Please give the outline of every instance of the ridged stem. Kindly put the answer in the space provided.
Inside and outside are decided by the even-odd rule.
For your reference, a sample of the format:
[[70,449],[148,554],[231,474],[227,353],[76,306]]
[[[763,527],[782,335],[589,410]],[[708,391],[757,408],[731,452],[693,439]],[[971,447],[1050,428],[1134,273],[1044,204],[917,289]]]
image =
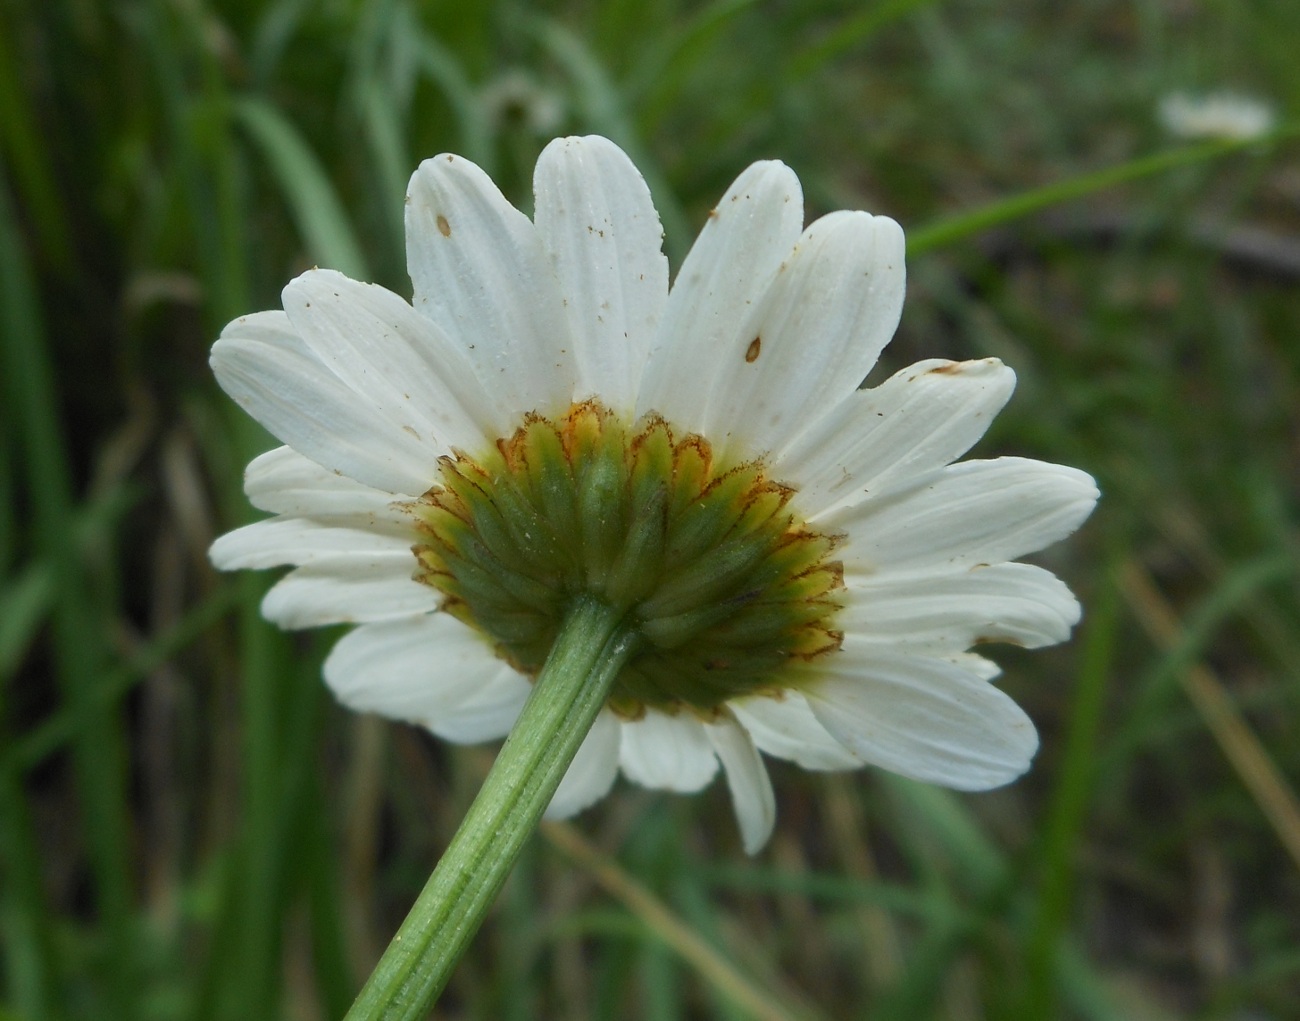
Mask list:
[[636,635],[625,627],[620,613],[599,600],[584,597],[573,604],[518,720],[456,834],[410,912],[353,1005],[344,1021],[423,1021],[495,899],[526,840],[531,835],[605,701],[618,672],[634,649]]

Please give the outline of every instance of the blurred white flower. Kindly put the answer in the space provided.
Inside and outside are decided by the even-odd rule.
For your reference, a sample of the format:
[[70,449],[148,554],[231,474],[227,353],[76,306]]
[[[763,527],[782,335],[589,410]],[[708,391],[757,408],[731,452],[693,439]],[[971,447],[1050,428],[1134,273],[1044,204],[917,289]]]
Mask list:
[[514,121],[519,122],[534,135],[545,137],[553,133],[560,125],[565,113],[563,100],[555,90],[544,86],[528,71],[513,67],[496,76],[485,85],[480,94],[480,100],[485,118],[499,129],[507,122]]
[[1266,134],[1275,126],[1276,118],[1273,108],[1263,100],[1243,94],[1229,91],[1216,91],[1199,94],[1178,91],[1161,99],[1158,111],[1160,122],[1168,132],[1180,138],[1200,139],[1249,140]]
[[535,220],[516,211],[475,164],[448,154],[424,162],[412,177],[405,211],[414,301],[326,270],[308,271],[283,290],[283,309],[234,320],[213,348],[212,365],[223,388],[286,445],[254,459],[245,478],[251,503],[278,516],[223,535],[211,552],[221,569],[296,566],[265,598],[264,615],[286,628],[355,623],[326,661],[325,678],[346,705],[422,724],[449,741],[482,742],[508,733],[572,601],[597,597],[620,610],[637,646],[550,805],[551,816],[568,816],[604,796],[619,772],[647,787],[696,792],[724,768],[747,851],[762,847],[774,823],[774,797],[760,751],[821,771],[872,765],[962,790],[998,787],[1025,771],[1038,745],[1032,721],[993,681],[999,668],[968,649],[989,640],[1036,648],[1065,640],[1080,614],[1075,598],[1048,570],[1012,561],[1074,532],[1098,497],[1091,477],[1075,469],[1014,457],[953,463],[979,439],[1012,392],[1015,375],[997,360],[919,362],[869,390],[858,389],[898,324],[904,293],[904,239],[895,221],[861,212],[833,212],[804,228],[800,181],[779,161],[751,165],[718,202],[670,289],[659,219],[642,176],[614,143],[593,137],[555,140],[535,167]]

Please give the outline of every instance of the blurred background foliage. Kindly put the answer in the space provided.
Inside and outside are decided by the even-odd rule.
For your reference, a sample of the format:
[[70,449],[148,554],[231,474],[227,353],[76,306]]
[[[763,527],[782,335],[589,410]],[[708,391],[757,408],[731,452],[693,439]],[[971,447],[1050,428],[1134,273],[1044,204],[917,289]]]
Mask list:
[[[773,762],[780,814],[773,844],[753,861],[741,854],[722,785],[687,799],[621,785],[594,811],[537,837],[439,1007],[442,1018],[1289,1019],[1300,1001],[1300,592],[1297,568],[1297,413],[1300,403],[1300,159],[1284,119],[1300,105],[1300,6],[1289,0],[1070,0],[1057,4],[963,0],[596,0],[544,3],[383,0],[2,0],[0,29],[0,1019],[225,1020],[339,1018],[454,829],[493,754],[339,710],[318,678],[332,634],[281,635],[256,615],[266,577],[217,577],[204,553],[215,534],[252,517],[239,487],[243,463],[273,443],[220,395],[205,365],[208,346],[226,320],[278,304],[277,287],[315,263],[407,292],[400,221],[405,180],[420,158],[454,150],[482,164],[525,209],[535,155],[557,133],[604,132],[631,152],[655,191],[675,265],[725,184],[754,158],[781,157],[801,174],[811,215],[846,206],[893,214],[913,238],[908,309],[880,373],[921,357],[1002,357],[1020,373],[1020,390],[978,453],[1015,452],[1080,465],[1097,475],[1105,498],[1083,533],[1041,558],[1079,592],[1088,612],[1073,644],[1031,656],[995,648],[1008,688],[1041,726],[1044,747],[1030,776],[1003,792],[962,797],[876,773],[816,776]],[[1223,88],[1264,96],[1285,126],[1258,145],[1184,145],[1163,131],[1154,111],[1171,91]]]

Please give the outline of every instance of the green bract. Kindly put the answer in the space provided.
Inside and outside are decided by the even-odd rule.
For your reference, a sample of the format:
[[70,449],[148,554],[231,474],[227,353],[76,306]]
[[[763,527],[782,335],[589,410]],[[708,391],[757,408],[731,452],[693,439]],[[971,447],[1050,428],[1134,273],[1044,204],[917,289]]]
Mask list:
[[577,403],[558,421],[534,415],[484,456],[457,455],[441,459],[441,482],[409,506],[428,541],[415,547],[418,579],[443,592],[443,608],[490,638],[502,656],[531,677],[541,668],[569,606],[581,595],[596,596],[624,615],[623,626],[637,638],[637,649],[615,681],[609,705],[623,716],[635,718],[651,707],[672,712],[686,707],[706,717],[731,697],[787,687],[781,675],[791,660],[808,660],[839,647],[843,635],[831,627],[844,572],[833,554],[840,537],[809,530],[788,507],[793,490],[767,478],[761,460],[730,466],[715,465],[709,443],[697,434],[677,438],[667,423],[652,414],[630,427],[599,402]]

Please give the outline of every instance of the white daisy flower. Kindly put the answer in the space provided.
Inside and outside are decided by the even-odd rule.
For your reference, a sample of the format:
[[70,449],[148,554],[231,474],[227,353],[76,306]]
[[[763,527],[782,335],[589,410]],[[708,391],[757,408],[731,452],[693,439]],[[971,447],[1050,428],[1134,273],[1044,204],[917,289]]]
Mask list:
[[1170,134],[1187,139],[1218,139],[1243,141],[1261,137],[1273,129],[1276,123],[1276,114],[1270,105],[1255,97],[1231,91],[1222,90],[1199,94],[1176,92],[1163,97],[1158,108],[1159,121]]
[[283,309],[236,319],[213,347],[212,364],[222,387],[284,444],[250,463],[245,486],[252,504],[276,516],[220,537],[211,556],[221,569],[295,566],[264,600],[265,617],[285,628],[355,623],[325,662],[326,681],[347,706],[421,724],[450,742],[486,742],[508,733],[570,602],[591,595],[620,610],[638,644],[549,807],[551,817],[569,816],[606,795],[619,772],[645,787],[697,792],[723,767],[747,851],[768,840],[776,811],[762,752],[819,771],[875,766],[967,791],[1004,785],[1027,769],[1038,742],[1029,717],[992,682],[998,667],[967,649],[990,640],[1037,647],[1064,641],[1081,612],[1069,590],[1045,569],[1012,561],[1067,536],[1089,515],[1098,491],[1083,471],[1016,457],[958,462],[1010,396],[1015,376],[997,360],[918,362],[869,391],[858,388],[897,326],[904,294],[904,237],[895,221],[863,212],[834,212],[804,227],[800,182],[781,162],[758,162],[742,173],[713,210],[671,287],[658,216],[643,178],[613,142],[590,136],[552,142],[536,164],[534,220],[512,207],[478,166],[450,154],[425,161],[411,179],[405,215],[414,301],[327,270],[311,270],[285,287]]

